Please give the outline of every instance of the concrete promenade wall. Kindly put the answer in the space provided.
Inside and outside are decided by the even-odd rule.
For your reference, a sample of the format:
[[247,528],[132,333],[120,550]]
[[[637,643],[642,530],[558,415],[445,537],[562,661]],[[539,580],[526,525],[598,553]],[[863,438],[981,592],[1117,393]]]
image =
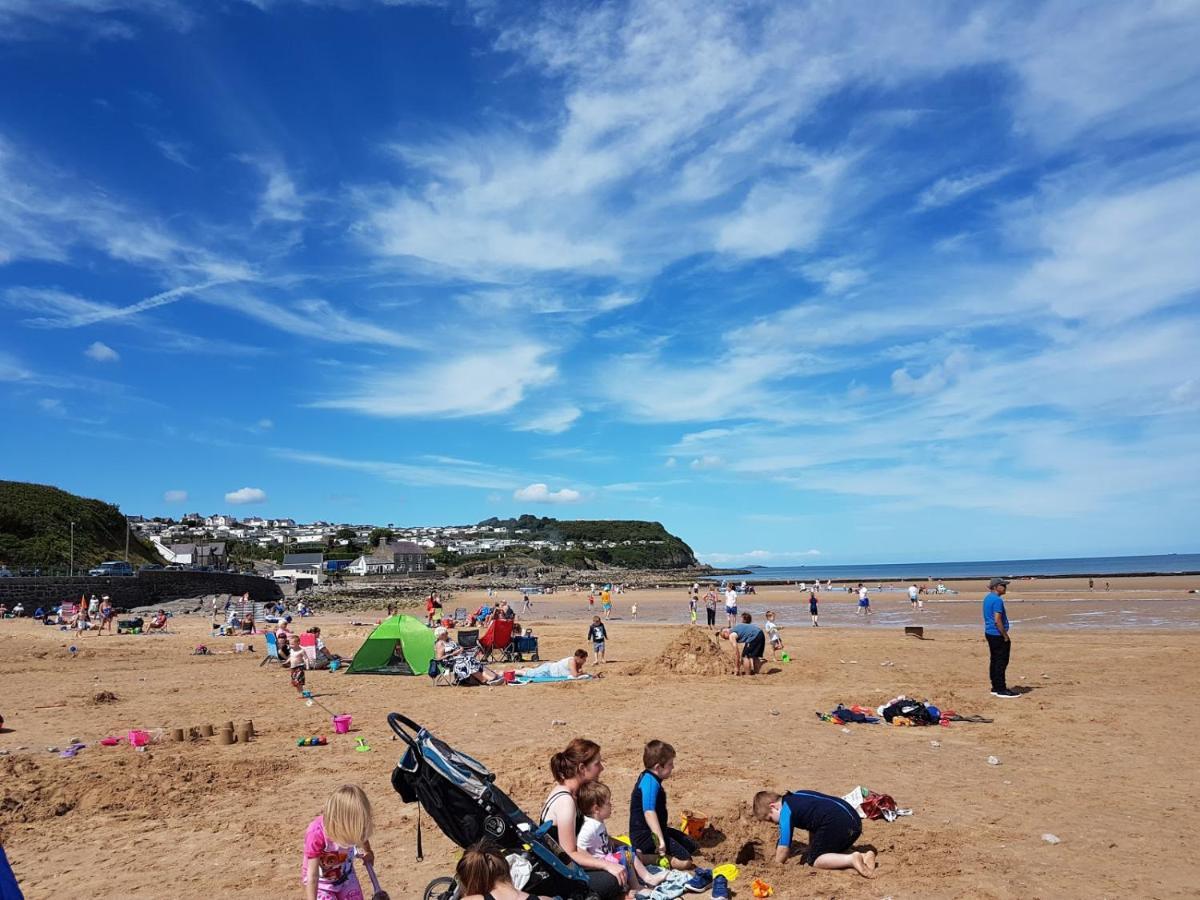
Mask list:
[[264,602],[282,598],[280,586],[269,578],[216,572],[176,571],[150,571],[127,577],[22,577],[0,578],[0,602],[10,607],[20,600],[30,615],[37,606],[51,607],[65,600],[76,600],[82,595],[108,595],[116,608],[122,610],[180,599],[216,594],[241,594],[249,592],[252,600]]

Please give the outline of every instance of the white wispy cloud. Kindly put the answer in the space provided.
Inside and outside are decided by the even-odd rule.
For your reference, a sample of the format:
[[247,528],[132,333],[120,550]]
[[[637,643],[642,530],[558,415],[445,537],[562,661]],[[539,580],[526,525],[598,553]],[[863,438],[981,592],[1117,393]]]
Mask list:
[[556,491],[551,491],[546,483],[533,483],[514,491],[513,498],[518,501],[537,504],[565,504],[576,503],[582,500],[582,494],[574,489],[562,488]]
[[186,239],[152,214],[141,212],[87,183],[45,164],[42,155],[17,146],[0,134],[0,265],[20,258],[64,262],[81,248],[91,249],[119,262],[142,267],[159,276],[169,274],[178,281],[216,282],[252,278],[252,268],[242,261],[211,250],[202,243]]
[[180,489],[172,489],[164,492],[163,497],[163,502],[175,504],[188,501],[188,491]]
[[581,416],[581,410],[573,406],[565,405],[556,407],[535,415],[515,426],[516,430],[537,432],[549,434],[557,434],[567,431]]
[[264,185],[259,199],[256,217],[258,222],[273,221],[289,223],[304,221],[307,200],[299,191],[291,174],[283,162],[276,158],[269,158],[250,155],[241,155],[238,159],[257,170],[264,180]]
[[460,355],[434,359],[409,369],[369,375],[345,390],[341,396],[315,402],[315,407],[347,410],[378,417],[456,417],[486,415],[506,412],[521,402],[530,389],[550,382],[557,374],[556,366],[546,361],[549,349],[533,342],[465,352]]
[[27,380],[33,376],[33,372],[17,358],[10,354],[0,351],[0,381],[9,382],[17,382]]
[[183,167],[194,170],[198,168],[188,158],[189,146],[185,142],[170,140],[163,138],[154,138],[154,144],[166,159]]
[[112,348],[100,341],[95,341],[84,351],[84,355],[97,362],[114,362],[120,359],[119,353]]
[[945,206],[999,181],[1012,170],[1008,168],[1000,168],[991,170],[941,178],[924,190],[917,198],[916,209],[920,211]]
[[386,481],[424,487],[466,487],[486,489],[512,490],[514,486],[528,480],[529,476],[500,466],[469,460],[436,459],[404,462],[355,459],[284,448],[274,448],[271,454],[279,458],[320,466],[364,473]]
[[425,342],[420,336],[411,332],[403,332],[348,313],[337,305],[320,298],[275,301],[247,289],[231,289],[207,293],[201,297],[203,301],[253,319],[277,330],[322,342],[341,344],[370,344],[396,348],[416,348],[424,346]]
[[265,502],[268,499],[265,491],[259,488],[248,487],[244,487],[234,491],[228,492],[224,495],[225,502],[234,505],[256,504]]

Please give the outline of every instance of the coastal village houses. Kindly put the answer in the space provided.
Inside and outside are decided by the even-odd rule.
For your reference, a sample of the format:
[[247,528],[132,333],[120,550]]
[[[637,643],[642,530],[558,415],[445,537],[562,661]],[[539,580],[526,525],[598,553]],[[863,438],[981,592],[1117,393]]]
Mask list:
[[217,570],[225,570],[228,566],[226,542],[163,544],[156,535],[150,539],[162,557],[170,564],[194,567],[207,567]]
[[408,541],[381,542],[370,554],[361,555],[350,564],[346,571],[358,575],[405,573],[425,571],[428,559],[425,549],[415,543]]

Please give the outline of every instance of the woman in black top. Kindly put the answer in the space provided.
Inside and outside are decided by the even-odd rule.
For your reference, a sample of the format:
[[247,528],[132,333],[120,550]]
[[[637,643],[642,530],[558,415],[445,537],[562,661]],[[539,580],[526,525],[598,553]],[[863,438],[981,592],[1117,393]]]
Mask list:
[[555,825],[554,835],[562,848],[572,860],[586,871],[591,889],[603,900],[623,900],[626,893],[626,870],[624,866],[596,858],[578,847],[577,837],[584,818],[576,803],[576,795],[582,784],[598,780],[604,769],[599,745],[587,739],[575,738],[566,748],[551,758],[550,768],[556,784],[544,804],[539,818],[540,822],[554,821]]

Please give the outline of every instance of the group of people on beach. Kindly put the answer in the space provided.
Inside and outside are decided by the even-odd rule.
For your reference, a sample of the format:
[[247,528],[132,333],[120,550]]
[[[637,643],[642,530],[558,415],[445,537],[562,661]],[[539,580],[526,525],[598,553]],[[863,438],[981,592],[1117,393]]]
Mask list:
[[[672,827],[664,782],[673,776],[677,753],[672,745],[656,738],[645,743],[642,754],[643,770],[631,786],[627,843],[613,839],[607,827],[614,810],[612,788],[600,780],[605,768],[599,743],[578,736],[548,761],[553,783],[540,810],[538,822],[551,825],[551,833],[567,856],[585,872],[590,888],[600,900],[632,900],[639,892],[671,882],[677,893],[709,891],[715,899],[731,896],[725,877],[695,863],[700,847],[690,835]],[[781,865],[796,853],[791,843],[795,829],[808,831],[808,842],[799,854],[805,863],[819,869],[852,869],[869,878],[876,868],[875,851],[853,849],[861,834],[861,815],[847,800],[809,790],[782,792],[759,790],[750,801],[754,818],[777,825],[777,839],[768,860]],[[353,865],[356,858],[372,866],[374,820],[369,799],[359,785],[339,786],[305,832],[302,878],[308,900],[362,900],[363,894]],[[526,900],[531,897],[513,884],[508,863],[499,847],[485,840],[467,849],[457,864],[456,877],[464,900]]]

